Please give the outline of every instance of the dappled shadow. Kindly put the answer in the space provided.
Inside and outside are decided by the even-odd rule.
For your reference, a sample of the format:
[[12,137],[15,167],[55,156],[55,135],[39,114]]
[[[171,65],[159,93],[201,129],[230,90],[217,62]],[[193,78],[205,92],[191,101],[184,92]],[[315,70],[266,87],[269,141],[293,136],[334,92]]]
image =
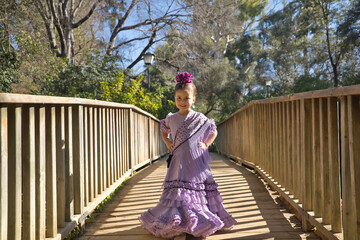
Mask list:
[[[238,222],[231,231],[219,231],[205,239],[300,239],[319,239],[312,233],[304,233],[301,228],[301,223],[288,211],[281,205],[277,198],[276,192],[267,190],[261,178],[252,171],[239,165],[227,160],[223,162],[224,157],[214,153],[210,153],[213,160],[210,166],[215,179],[219,186],[219,190],[224,200],[224,204],[226,209]],[[186,239],[202,239],[188,235]]]
[[[224,204],[227,211],[235,217],[238,222],[233,229],[225,232],[220,231],[206,238],[207,239],[317,239],[314,234],[304,233],[301,229],[301,224],[293,215],[280,205],[276,197],[275,192],[267,191],[260,177],[252,172],[228,160],[224,161],[225,157],[211,152],[212,161],[210,165],[215,179],[219,186],[219,190],[224,200]],[[99,239],[109,240],[112,239],[160,239],[155,237],[141,227],[138,218],[144,211],[155,206],[159,201],[162,191],[161,186],[166,173],[165,157],[151,166],[140,171],[128,181],[122,190],[118,192],[114,199],[103,211],[100,215],[95,218],[91,224],[87,225],[85,233],[80,239],[94,240]],[[186,239],[202,239],[187,235]]]

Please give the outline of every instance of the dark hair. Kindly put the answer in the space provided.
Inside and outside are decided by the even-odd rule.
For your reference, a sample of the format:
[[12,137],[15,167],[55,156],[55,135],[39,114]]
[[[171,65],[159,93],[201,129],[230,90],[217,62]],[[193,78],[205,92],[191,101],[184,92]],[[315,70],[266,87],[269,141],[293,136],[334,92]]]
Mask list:
[[189,90],[194,94],[192,95],[196,96],[197,92],[195,84],[193,83],[180,82],[176,84],[175,89],[175,94],[176,92],[176,91],[181,90]]

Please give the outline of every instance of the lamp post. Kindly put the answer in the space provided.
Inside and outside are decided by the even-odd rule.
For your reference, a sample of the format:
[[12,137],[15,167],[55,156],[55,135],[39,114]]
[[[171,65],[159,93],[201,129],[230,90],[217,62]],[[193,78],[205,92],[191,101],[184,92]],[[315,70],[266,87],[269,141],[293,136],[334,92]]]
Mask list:
[[149,65],[151,65],[154,59],[155,55],[151,53],[147,52],[149,53],[144,54],[144,61],[147,67],[148,83],[148,87],[150,90],[150,78],[149,69]]
[[267,93],[268,96],[266,97],[270,97],[270,88],[272,81],[271,79],[267,79],[266,81]]

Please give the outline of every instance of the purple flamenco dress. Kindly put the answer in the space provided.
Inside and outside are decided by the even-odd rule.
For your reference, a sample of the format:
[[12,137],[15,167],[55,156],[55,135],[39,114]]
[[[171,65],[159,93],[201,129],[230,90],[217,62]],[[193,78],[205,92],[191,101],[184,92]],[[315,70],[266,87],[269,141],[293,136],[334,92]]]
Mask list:
[[175,113],[169,113],[166,118],[160,121],[160,128],[163,133],[176,133],[174,141],[173,154],[163,185],[163,191],[158,204],[154,208],[149,209],[140,216],[139,219],[143,227],[157,237],[168,238],[172,238],[185,232],[191,234],[196,237],[205,237],[210,235],[221,229],[229,229],[237,222],[224,208],[220,194],[209,167],[209,163],[211,160],[208,150],[200,148],[199,141],[205,141],[211,135],[216,128],[213,119],[208,119],[204,114],[191,110],[186,116]]

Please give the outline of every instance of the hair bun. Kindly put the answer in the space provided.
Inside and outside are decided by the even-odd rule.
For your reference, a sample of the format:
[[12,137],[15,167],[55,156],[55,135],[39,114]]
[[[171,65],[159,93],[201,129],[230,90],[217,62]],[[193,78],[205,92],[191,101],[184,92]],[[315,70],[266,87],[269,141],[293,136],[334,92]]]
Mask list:
[[184,73],[179,73],[176,77],[176,81],[179,83],[192,83],[193,76],[190,73],[186,72],[182,72]]

